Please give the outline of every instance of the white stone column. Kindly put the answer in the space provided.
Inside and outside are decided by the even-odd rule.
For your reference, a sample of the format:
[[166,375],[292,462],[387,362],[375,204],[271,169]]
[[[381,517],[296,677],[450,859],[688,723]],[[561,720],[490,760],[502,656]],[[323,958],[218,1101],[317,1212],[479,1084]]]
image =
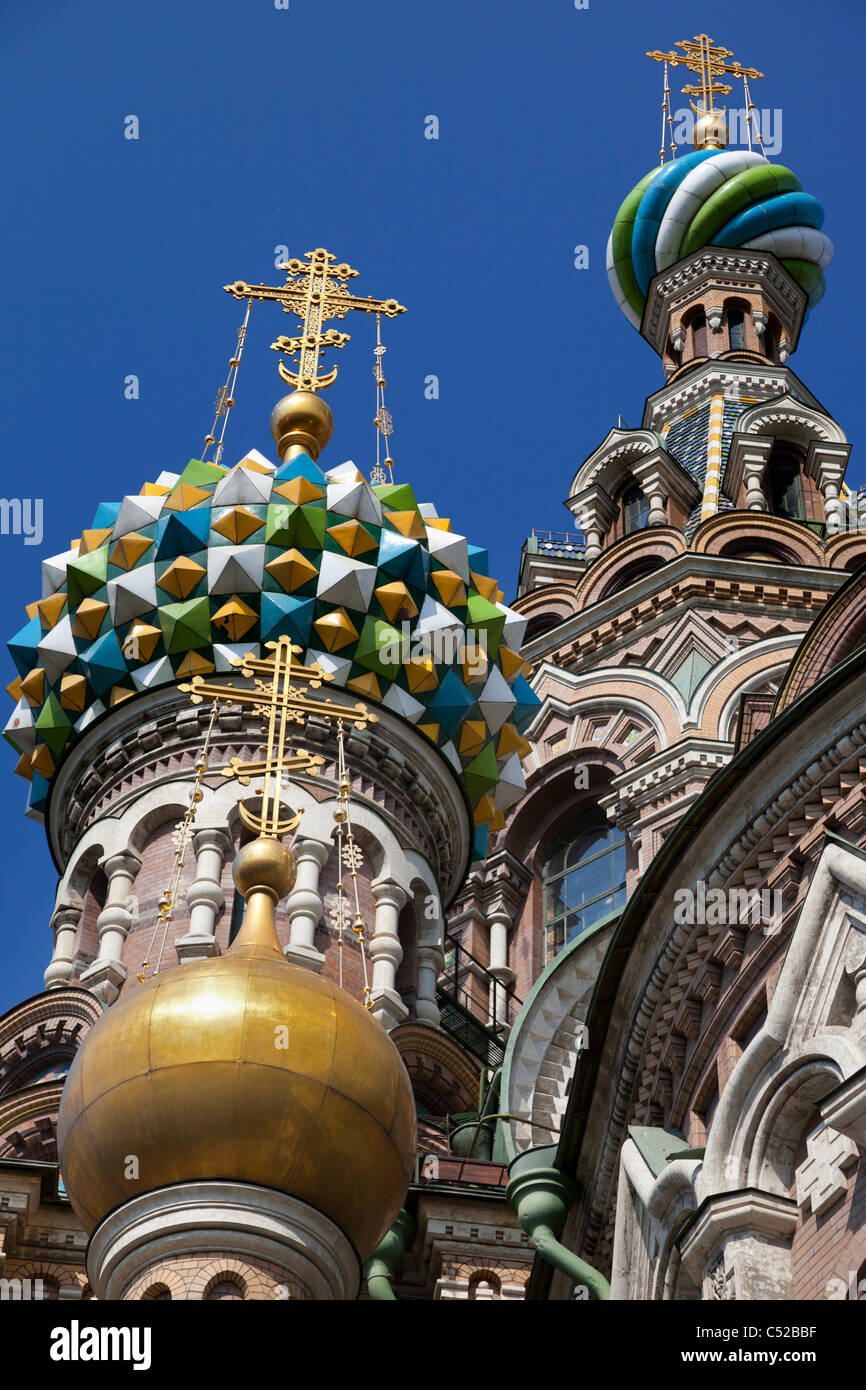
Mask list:
[[186,901],[189,912],[189,922],[187,934],[176,941],[177,956],[182,964],[209,958],[221,954],[215,938],[215,927],[217,915],[225,905],[225,898],[221,885],[221,877],[224,860],[232,845],[225,829],[214,827],[196,830],[192,841],[196,859],[196,876],[186,893]]
[[843,504],[840,499],[840,491],[851,445],[825,441],[813,440],[808,455],[805,472],[815,480],[823,496],[827,537],[843,530]]
[[80,983],[107,1004],[111,1004],[117,997],[127,976],[127,971],[122,962],[123,946],[133,919],[129,907],[132,885],[141,864],[140,856],[134,850],[126,849],[107,858],[101,865],[108,879],[107,902],[97,920],[99,939],[97,958],[82,974]]
[[767,504],[762,484],[766,465],[765,458],[762,453],[755,455],[746,455],[744,462],[744,480],[746,488],[746,506],[748,510],[767,511]]
[[44,982],[47,990],[63,987],[67,985],[73,968],[76,935],[82,911],[82,906],[62,905],[56,909],[51,922],[54,933],[54,940],[52,958],[44,973]]
[[290,923],[290,942],[283,950],[288,962],[320,973],[325,956],[314,947],[315,931],[322,917],[323,904],[319,889],[320,875],[332,849],[331,845],[312,839],[304,839],[293,843],[292,851],[296,864],[296,881],[287,901],[287,910]]
[[438,1029],[440,1021],[440,1011],[436,997],[436,988],[438,979],[444,964],[444,952],[441,944],[435,943],[419,944],[418,951],[419,968],[416,1001],[416,1023]]
[[409,1012],[396,990],[396,972],[404,954],[398,931],[399,914],[408,900],[408,894],[395,882],[381,881],[371,885],[376,905],[373,934],[368,946],[368,954],[373,964],[371,998],[373,1015],[389,1031],[405,1020]]
[[513,982],[514,972],[508,967],[508,932],[512,923],[511,916],[504,903],[500,902],[493,906],[488,912],[490,962],[488,968],[493,978],[489,993],[489,1024],[501,1032],[508,1032],[506,987]]

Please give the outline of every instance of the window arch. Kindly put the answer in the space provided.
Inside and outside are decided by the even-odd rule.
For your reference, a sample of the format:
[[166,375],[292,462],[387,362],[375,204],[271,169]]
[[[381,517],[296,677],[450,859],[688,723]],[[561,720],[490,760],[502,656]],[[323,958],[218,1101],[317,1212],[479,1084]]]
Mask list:
[[560,836],[551,849],[543,870],[543,910],[546,938],[546,957],[548,961],[576,936],[624,904],[626,899],[626,838],[624,832],[612,826],[597,807],[572,823]]
[[244,1301],[246,1296],[244,1281],[229,1272],[225,1272],[216,1276],[208,1285],[204,1294],[204,1301]]

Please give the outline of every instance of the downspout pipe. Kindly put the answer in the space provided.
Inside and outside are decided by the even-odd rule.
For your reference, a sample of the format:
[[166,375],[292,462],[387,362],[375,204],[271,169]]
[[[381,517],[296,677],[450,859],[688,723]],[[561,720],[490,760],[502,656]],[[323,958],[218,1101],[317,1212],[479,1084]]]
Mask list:
[[543,1146],[522,1152],[509,1166],[509,1179],[506,1196],[524,1230],[529,1234],[534,1246],[543,1259],[564,1273],[570,1280],[586,1288],[590,1299],[602,1301],[610,1299],[610,1286],[602,1274],[561,1244],[560,1239],[568,1213],[577,1198],[577,1190],[571,1178],[552,1166],[557,1146]]
[[400,1263],[415,1232],[415,1221],[406,1210],[402,1209],[390,1229],[371,1255],[364,1263],[364,1271],[369,1295],[372,1300],[397,1301],[391,1285],[391,1277]]

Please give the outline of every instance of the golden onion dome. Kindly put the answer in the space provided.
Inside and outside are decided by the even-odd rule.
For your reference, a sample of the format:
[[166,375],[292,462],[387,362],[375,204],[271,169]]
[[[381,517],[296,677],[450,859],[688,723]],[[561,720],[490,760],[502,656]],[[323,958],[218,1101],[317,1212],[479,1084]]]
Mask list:
[[415,1108],[408,1074],[388,1034],[361,1005],[333,983],[285,961],[274,932],[273,907],[294,880],[294,863],[277,841],[260,839],[244,848],[236,861],[235,878],[248,900],[243,928],[225,956],[172,969],[129,991],[97,1022],[74,1059],[64,1090],[59,1120],[59,1144],[64,1181],[74,1208],[89,1234],[109,1212],[136,1194],[180,1182],[207,1179],[231,1180],[276,1188],[321,1210],[349,1237],[362,1261],[372,1252],[401,1208],[415,1158]]

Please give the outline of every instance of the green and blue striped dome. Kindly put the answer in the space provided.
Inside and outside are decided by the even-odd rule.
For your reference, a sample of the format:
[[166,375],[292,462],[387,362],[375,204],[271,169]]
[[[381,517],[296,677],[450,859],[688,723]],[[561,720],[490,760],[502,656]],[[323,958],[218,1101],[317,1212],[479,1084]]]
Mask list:
[[818,302],[825,290],[824,272],[833,257],[833,245],[821,230],[825,213],[819,200],[804,192],[796,176],[784,166],[770,164],[762,155],[750,152],[701,149],[652,170],[631,191],[618,210],[607,246],[607,272],[613,293],[629,321],[639,329],[651,278],[705,245],[771,251],[807,293],[809,307]]

